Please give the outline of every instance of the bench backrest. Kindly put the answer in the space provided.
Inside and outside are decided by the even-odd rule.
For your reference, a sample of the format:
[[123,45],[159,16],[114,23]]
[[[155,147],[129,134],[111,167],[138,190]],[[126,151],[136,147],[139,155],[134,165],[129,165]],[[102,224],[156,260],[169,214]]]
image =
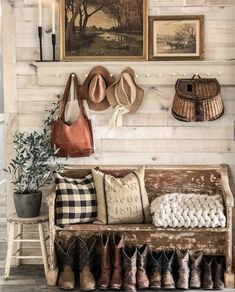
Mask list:
[[[221,166],[215,165],[217,166],[146,166],[145,177],[146,190],[147,190],[150,202],[156,197],[166,193],[180,192],[183,193],[197,193],[213,195],[216,194],[221,194]],[[103,166],[98,168],[104,172],[119,177],[124,176],[134,169],[138,168],[138,166]],[[66,176],[71,177],[82,177],[89,173],[93,166],[77,166],[71,167],[66,171]]]

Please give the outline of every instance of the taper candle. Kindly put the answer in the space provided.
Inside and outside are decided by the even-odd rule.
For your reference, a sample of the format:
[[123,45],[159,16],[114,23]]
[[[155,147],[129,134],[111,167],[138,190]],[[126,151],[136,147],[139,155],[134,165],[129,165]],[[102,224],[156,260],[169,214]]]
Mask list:
[[55,34],[55,4],[53,1],[52,6],[52,34]]
[[42,0],[38,0],[38,18],[39,16],[38,21],[38,26],[41,27],[42,25]]

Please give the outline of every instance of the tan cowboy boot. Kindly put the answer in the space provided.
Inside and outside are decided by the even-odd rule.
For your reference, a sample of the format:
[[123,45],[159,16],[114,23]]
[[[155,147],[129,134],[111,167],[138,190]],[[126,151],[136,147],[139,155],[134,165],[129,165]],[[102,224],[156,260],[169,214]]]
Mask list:
[[77,241],[76,237],[73,237],[68,240],[67,241],[65,237],[61,236],[62,237],[57,237],[55,241],[55,246],[58,262],[60,274],[59,275],[59,288],[65,290],[73,290],[75,286],[74,270],[75,256],[76,241]]
[[159,252],[151,251],[150,254],[151,271],[150,278],[150,288],[153,289],[157,290],[162,288],[162,252]]
[[79,257],[79,271],[80,289],[83,291],[90,291],[95,289],[96,285],[94,277],[92,271],[92,264],[94,248],[95,248],[96,238],[92,238],[86,242],[84,241],[82,237],[78,237]]
[[175,289],[175,285],[172,268],[173,264],[174,256],[175,252],[173,251],[169,251],[171,252],[164,251],[163,254],[163,289],[169,290],[174,289]]

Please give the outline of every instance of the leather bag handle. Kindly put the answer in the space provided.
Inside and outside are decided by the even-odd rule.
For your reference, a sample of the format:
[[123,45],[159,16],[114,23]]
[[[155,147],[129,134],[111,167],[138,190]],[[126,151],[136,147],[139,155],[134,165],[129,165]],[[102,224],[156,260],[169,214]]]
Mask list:
[[75,73],[71,73],[66,84],[65,90],[60,105],[60,110],[61,114],[60,116],[63,120],[64,118],[65,107],[68,101],[69,101],[71,84],[72,82],[72,78],[73,78],[75,90],[76,98],[77,98],[80,110],[80,114],[84,117],[84,109],[83,102],[81,97],[80,90],[81,85],[79,83],[77,75]]

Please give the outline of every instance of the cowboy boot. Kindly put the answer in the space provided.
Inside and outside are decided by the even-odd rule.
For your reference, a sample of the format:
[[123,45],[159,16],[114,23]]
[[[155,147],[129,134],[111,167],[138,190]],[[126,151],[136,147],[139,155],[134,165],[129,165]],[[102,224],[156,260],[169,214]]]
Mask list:
[[168,251],[170,252],[164,251],[163,254],[163,289],[175,289],[175,285],[172,268],[173,264],[174,257],[175,253],[174,251]]
[[189,289],[189,277],[190,273],[189,264],[189,255],[188,251],[182,252],[178,250],[177,253],[177,255],[179,267],[178,273],[179,271],[179,276],[177,284],[177,288],[182,289]]
[[149,287],[149,280],[146,272],[146,268],[148,252],[148,245],[146,244],[139,248],[138,246],[137,251],[137,275],[136,273],[137,287],[139,289],[145,289]]
[[110,255],[109,236],[102,234],[101,237],[101,273],[98,281],[98,285],[99,289],[106,289],[109,287],[111,274]]
[[137,262],[137,251],[136,247],[131,247],[133,248],[124,248],[122,249],[123,253],[123,263],[124,273],[124,281],[123,285],[124,291],[129,292],[136,292],[136,282]]
[[94,251],[96,240],[96,238],[92,238],[86,242],[80,237],[78,237],[79,257],[79,269],[80,289],[83,291],[90,291],[95,289],[95,281],[94,277],[92,273],[92,263]]
[[150,288],[153,289],[161,289],[162,284],[162,252],[158,252],[152,251],[150,253],[150,262],[151,266],[150,281]]
[[203,282],[203,288],[206,289],[210,290],[213,289],[213,285],[212,272],[212,266],[213,258],[209,257],[210,258],[204,257],[203,260],[204,273]]
[[124,244],[124,236],[121,237],[117,235],[113,234],[112,238],[114,246],[114,258],[113,271],[111,280],[110,285],[110,289],[114,289],[118,290],[122,288],[123,283],[122,276],[122,264],[121,249],[123,248]]
[[224,279],[224,271],[223,258],[219,257],[216,257],[215,260],[215,266],[214,283],[214,289],[221,290],[225,288]]
[[67,241],[65,237],[61,236],[62,237],[57,237],[55,240],[55,246],[58,262],[60,274],[59,275],[59,288],[65,290],[73,290],[75,286],[74,267],[75,259],[76,237],[72,237]]
[[189,252],[191,264],[190,269],[191,269],[190,282],[190,288],[197,289],[201,288],[201,271],[200,267],[203,256],[203,253],[201,252],[196,253],[192,251]]

